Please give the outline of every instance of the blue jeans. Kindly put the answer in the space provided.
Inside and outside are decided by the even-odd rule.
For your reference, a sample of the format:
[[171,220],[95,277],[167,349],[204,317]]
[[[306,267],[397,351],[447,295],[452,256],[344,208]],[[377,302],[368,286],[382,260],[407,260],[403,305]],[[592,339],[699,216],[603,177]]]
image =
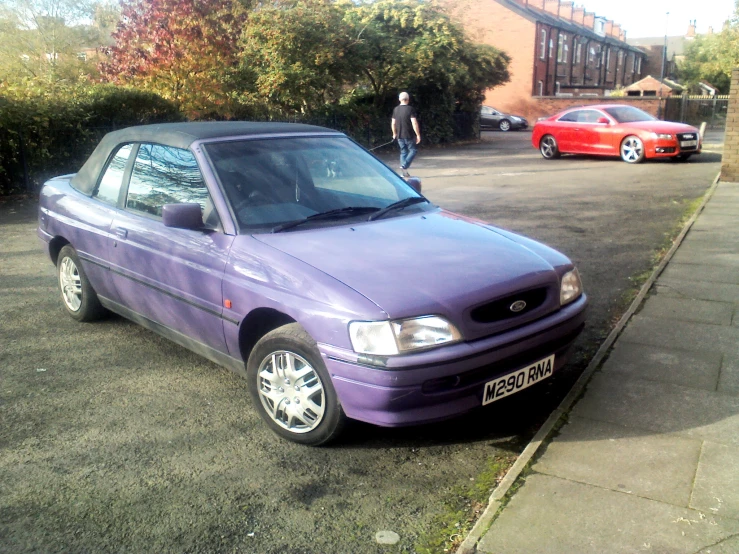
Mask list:
[[407,139],[397,138],[400,149],[400,165],[403,170],[409,168],[417,152],[416,139]]

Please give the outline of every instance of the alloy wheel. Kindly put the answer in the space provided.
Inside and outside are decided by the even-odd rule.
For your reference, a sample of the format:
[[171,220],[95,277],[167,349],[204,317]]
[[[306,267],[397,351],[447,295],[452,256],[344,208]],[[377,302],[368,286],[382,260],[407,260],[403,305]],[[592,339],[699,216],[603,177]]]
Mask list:
[[642,142],[638,137],[632,136],[623,140],[621,147],[621,156],[623,160],[628,163],[637,163],[643,159],[644,155],[644,147]]
[[79,310],[82,303],[82,286],[79,271],[73,260],[69,257],[65,257],[61,262],[59,274],[60,287],[62,292],[63,300],[70,311],[75,312]]
[[317,427],[322,421],[326,406],[326,400],[323,384],[317,372],[306,359],[292,352],[286,351],[276,351],[265,358],[260,365],[258,371],[258,391],[262,405],[270,418],[281,427],[293,433],[308,433]]

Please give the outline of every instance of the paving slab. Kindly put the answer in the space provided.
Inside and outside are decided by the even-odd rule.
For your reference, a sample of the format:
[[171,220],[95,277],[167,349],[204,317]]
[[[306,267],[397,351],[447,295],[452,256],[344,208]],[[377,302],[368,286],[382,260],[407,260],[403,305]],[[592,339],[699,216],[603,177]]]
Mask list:
[[604,373],[622,375],[628,377],[657,381],[712,391],[717,390],[723,355],[715,351],[686,350],[671,348],[663,348],[620,340],[601,368]]
[[527,554],[550,553],[585,554],[589,553],[618,554],[641,552],[680,554],[692,554],[739,534],[739,521],[724,518],[624,493],[611,491],[542,474],[534,474],[527,477],[525,485],[516,493],[478,545],[478,552],[482,554]]
[[653,294],[644,303],[639,313],[644,316],[665,319],[671,319],[719,325],[731,325],[735,307],[733,303],[727,302],[672,297]]
[[619,339],[624,341],[661,347],[700,351],[711,350],[722,353],[724,357],[719,377],[718,392],[735,395],[739,394],[739,327],[733,326],[721,326],[691,322],[683,322],[671,320],[666,320],[637,315],[631,321]]
[[716,544],[701,550],[696,554],[735,554],[739,553],[739,536],[733,536],[721,541]]
[[[693,281],[682,278],[676,278],[672,276],[660,277],[655,286],[655,289],[658,294],[664,296],[672,296],[682,298],[688,298],[736,303],[739,303],[739,285],[727,283],[700,281]],[[732,273],[739,274],[739,272],[732,270]],[[736,320],[736,313],[733,319]]]
[[689,438],[713,441],[720,444],[739,446],[739,397],[659,382],[624,377],[614,374],[598,373],[587,387],[585,395],[573,409],[572,415],[644,430],[645,434],[658,433],[676,433]]
[[739,272],[735,268],[714,266],[709,269],[701,264],[683,263],[679,263],[671,261],[658,279],[658,283],[665,279],[678,280],[685,279],[683,280],[710,282],[733,284],[739,284]]
[[[707,244],[685,243],[678,249],[673,258],[676,263],[687,263],[702,264],[708,266],[726,266],[739,268],[739,251],[736,244],[727,244],[723,243],[713,244]],[[712,269],[706,268],[707,272]]]
[[705,442],[702,449],[695,479],[695,485],[690,504],[691,507],[724,517],[729,517],[739,520],[739,448],[711,442]]
[[533,467],[536,472],[669,503],[678,506],[689,507],[696,467],[701,451],[702,441],[674,435],[646,433],[640,430],[573,416],[553,442],[549,444],[545,453]]
[[698,218],[691,228],[691,232],[696,231],[703,230],[732,229],[736,222],[736,216],[728,215],[721,215],[715,214],[709,217]]

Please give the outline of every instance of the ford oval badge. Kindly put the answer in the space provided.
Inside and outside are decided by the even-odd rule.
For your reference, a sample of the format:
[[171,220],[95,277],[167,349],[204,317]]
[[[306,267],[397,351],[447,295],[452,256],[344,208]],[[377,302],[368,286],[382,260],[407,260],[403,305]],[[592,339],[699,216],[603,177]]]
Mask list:
[[511,312],[516,313],[520,312],[526,308],[527,304],[524,300],[519,300],[511,304],[509,308]]

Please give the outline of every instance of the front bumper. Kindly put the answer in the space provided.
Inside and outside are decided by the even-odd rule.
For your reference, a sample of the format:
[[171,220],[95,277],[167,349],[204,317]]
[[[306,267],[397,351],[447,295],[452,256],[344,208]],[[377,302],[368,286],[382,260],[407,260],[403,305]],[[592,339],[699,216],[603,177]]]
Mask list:
[[389,358],[385,367],[364,364],[344,351],[320,343],[319,347],[346,415],[351,418],[382,426],[393,427],[438,421],[459,415],[481,406],[484,386],[486,382],[521,368],[551,354],[555,354],[555,371],[564,365],[570,347],[584,327],[587,298],[584,294],[580,299],[552,314],[522,327],[476,341],[452,345],[425,352]]

